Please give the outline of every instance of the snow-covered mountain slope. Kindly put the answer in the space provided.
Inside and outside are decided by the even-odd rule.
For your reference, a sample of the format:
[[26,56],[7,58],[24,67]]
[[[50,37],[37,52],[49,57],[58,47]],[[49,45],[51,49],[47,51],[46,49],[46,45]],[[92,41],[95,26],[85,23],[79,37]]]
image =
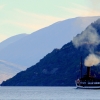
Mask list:
[[6,61],[0,60],[0,84],[3,80],[4,81],[12,77],[17,73],[25,69],[25,66],[16,65],[12,63]]
[[2,50],[0,52],[0,59],[15,63],[21,65],[23,65],[29,67],[32,65],[34,65],[36,63],[48,53],[52,51],[55,48],[60,48],[65,44],[72,40],[74,36],[81,32],[92,22],[93,22],[99,18],[100,17],[79,17],[75,18],[69,19],[62,21],[60,21],[49,26],[39,30],[21,39],[20,40],[13,43],[6,47]]
[[13,43],[25,37],[26,36],[28,35],[24,33],[25,34],[19,34],[11,37],[5,40],[0,43],[0,50],[1,50],[8,46],[12,43]]

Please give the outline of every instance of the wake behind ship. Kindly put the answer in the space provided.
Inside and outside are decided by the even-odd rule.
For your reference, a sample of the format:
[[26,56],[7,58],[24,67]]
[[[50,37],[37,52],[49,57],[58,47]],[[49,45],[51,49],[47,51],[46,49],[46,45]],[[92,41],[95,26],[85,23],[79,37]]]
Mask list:
[[86,76],[85,74],[82,78],[82,62],[81,65],[81,78],[77,79],[75,82],[77,88],[91,89],[100,89],[100,79],[96,78],[95,74],[94,76],[91,76],[91,70],[90,72],[91,68],[92,67],[87,67],[87,71]]

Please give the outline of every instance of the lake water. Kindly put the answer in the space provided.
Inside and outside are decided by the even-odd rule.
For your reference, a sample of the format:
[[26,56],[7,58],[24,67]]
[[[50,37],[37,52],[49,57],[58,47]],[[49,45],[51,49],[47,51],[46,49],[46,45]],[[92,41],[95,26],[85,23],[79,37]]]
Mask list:
[[74,87],[0,87],[0,100],[100,100],[100,91],[99,89],[95,90],[96,89],[92,90],[94,89],[77,89]]

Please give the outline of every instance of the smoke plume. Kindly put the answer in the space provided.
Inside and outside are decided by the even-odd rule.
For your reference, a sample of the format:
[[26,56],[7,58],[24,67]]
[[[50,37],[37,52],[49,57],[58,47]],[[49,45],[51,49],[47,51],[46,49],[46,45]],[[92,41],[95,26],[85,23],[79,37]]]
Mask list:
[[96,30],[94,30],[96,29],[91,26],[93,25],[91,25],[87,27],[85,31],[84,31],[79,35],[78,35],[74,38],[72,42],[73,42],[74,46],[77,48],[80,46],[85,45],[89,45],[85,47],[88,47],[87,51],[88,49],[90,53],[89,56],[86,57],[84,61],[85,66],[86,66],[90,67],[94,65],[98,65],[100,62],[100,57],[94,54],[94,51],[93,51],[95,47],[99,44],[100,44],[100,38]]
[[83,45],[86,44],[91,44],[95,46],[99,44],[100,43],[100,39],[98,34],[95,29],[96,28],[93,28],[90,24],[90,26],[86,28],[86,30],[81,33],[83,34],[78,35],[72,39],[74,40],[72,41],[75,47],[78,48],[78,47]]
[[87,66],[90,67],[94,65],[98,65],[100,63],[100,59],[97,55],[93,54],[89,54],[89,56],[87,56],[84,63],[86,67]]

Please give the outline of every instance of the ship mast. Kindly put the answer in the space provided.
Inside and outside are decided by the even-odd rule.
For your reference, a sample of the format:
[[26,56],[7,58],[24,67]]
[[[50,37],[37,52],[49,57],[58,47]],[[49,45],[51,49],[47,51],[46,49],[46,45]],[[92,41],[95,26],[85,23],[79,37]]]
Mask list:
[[81,59],[80,68],[80,73],[82,79],[82,67],[83,69],[82,62],[82,57],[81,55]]

